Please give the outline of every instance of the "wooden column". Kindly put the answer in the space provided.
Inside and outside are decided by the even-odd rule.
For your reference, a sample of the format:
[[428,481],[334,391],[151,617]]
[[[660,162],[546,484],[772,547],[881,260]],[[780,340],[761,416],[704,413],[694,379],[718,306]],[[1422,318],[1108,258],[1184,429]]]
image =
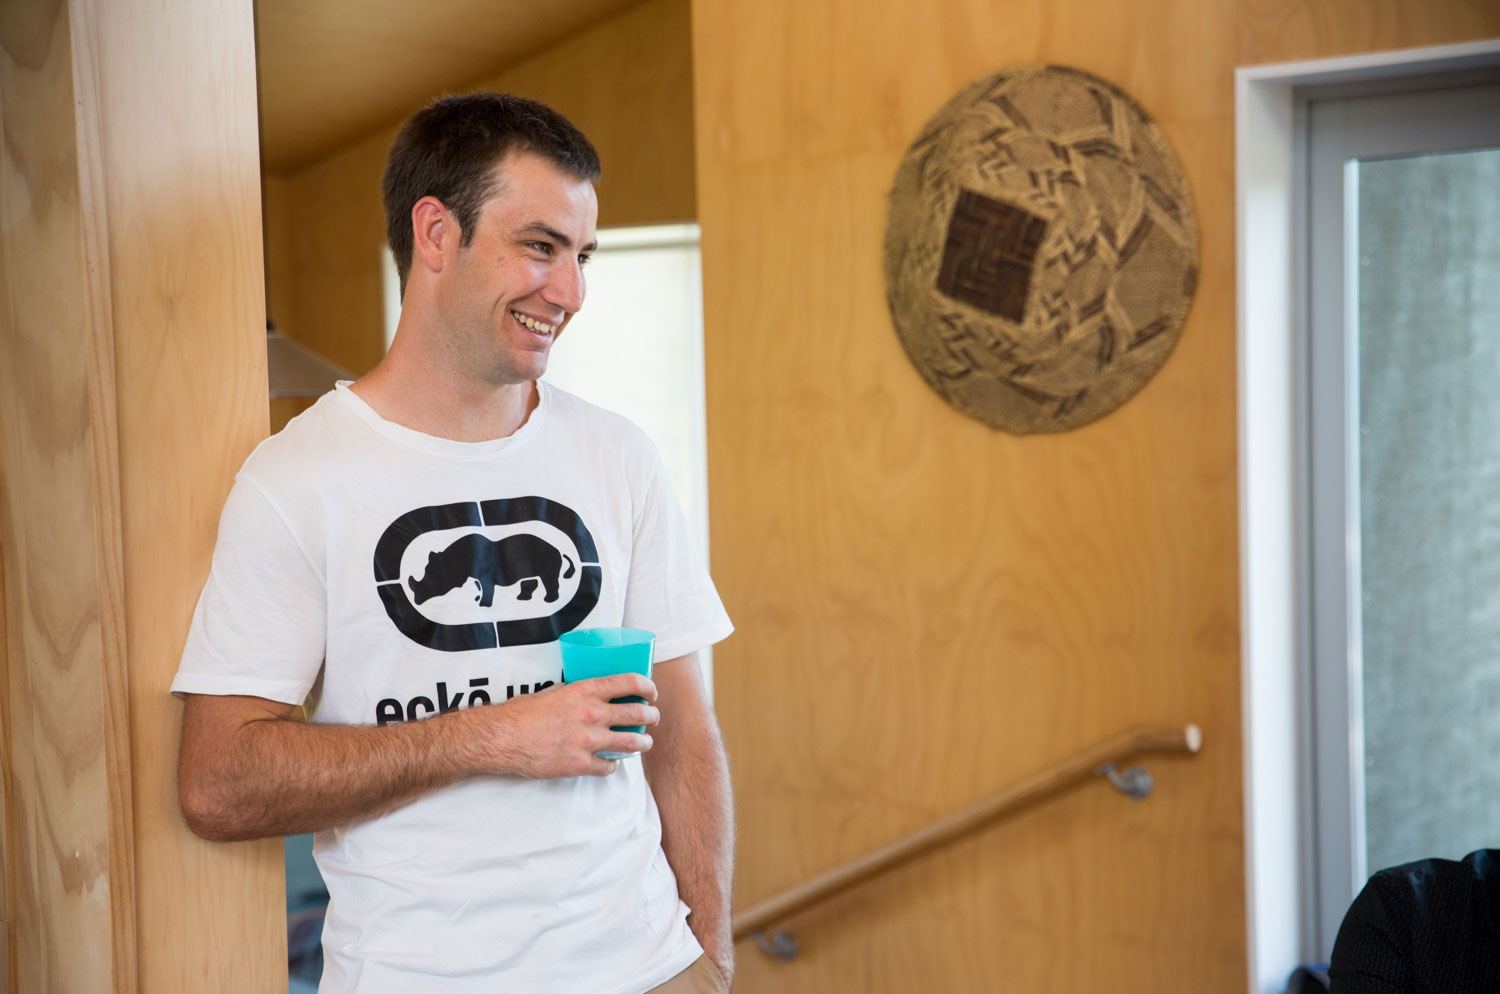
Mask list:
[[103,229],[107,224],[96,163],[87,146],[98,121],[75,99],[78,77],[67,9],[51,4],[24,4],[0,23],[0,118],[0,300],[0,462],[5,474],[3,538],[6,603],[5,733],[7,926],[12,991],[135,990],[135,890],[114,362]]
[[11,992],[285,990],[285,940],[278,842],[213,847],[188,834],[176,806],[175,761],[181,709],[167,691],[211,549],[219,507],[240,461],[267,429],[252,10],[249,0],[16,0],[0,11],[0,545],[4,642],[0,739],[5,781],[5,975]]

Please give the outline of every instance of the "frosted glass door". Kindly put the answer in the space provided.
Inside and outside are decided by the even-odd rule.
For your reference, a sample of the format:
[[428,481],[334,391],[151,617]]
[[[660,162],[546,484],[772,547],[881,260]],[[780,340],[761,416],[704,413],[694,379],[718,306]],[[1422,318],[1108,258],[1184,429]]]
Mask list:
[[1358,241],[1351,248],[1357,302],[1361,633],[1363,694],[1366,866],[1371,870],[1432,856],[1457,858],[1480,847],[1500,847],[1500,149],[1354,162],[1351,204]]

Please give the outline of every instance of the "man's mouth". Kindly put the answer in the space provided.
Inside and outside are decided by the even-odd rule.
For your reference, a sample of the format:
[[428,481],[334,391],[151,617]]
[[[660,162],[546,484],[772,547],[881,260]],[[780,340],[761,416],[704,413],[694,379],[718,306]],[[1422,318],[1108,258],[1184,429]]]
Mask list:
[[534,319],[517,311],[510,311],[511,315],[521,324],[533,332],[543,335],[552,335],[559,325],[545,323]]

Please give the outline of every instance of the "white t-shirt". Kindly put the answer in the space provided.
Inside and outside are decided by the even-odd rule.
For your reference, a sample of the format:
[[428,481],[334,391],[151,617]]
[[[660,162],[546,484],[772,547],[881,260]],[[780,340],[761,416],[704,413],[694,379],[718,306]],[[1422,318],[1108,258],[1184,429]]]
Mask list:
[[[556,634],[579,627],[622,625],[656,632],[656,661],[700,650],[732,630],[651,441],[631,423],[542,382],[539,405],[522,428],[507,438],[469,444],[428,436],[386,421],[342,383],[251,454],[237,478],[223,512],[212,569],[196,608],[173,693],[249,695],[298,704],[312,692],[311,721],[364,725],[410,720],[538,691],[562,679]],[[332,897],[325,926],[322,994],[476,991],[524,994],[639,994],[683,970],[700,954],[660,842],[660,820],[638,756],[609,776],[537,781],[505,776],[479,776],[422,797],[380,817],[316,833],[314,853]]]

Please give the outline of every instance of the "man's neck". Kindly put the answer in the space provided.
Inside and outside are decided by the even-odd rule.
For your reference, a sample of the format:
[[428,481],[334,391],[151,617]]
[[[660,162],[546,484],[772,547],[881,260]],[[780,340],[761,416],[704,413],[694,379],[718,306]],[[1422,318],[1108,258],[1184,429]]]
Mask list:
[[464,376],[449,376],[430,364],[403,363],[388,356],[376,368],[353,384],[350,388],[384,419],[421,433],[462,442],[486,441],[511,436],[524,425],[539,402],[539,390],[534,382],[493,385]]

